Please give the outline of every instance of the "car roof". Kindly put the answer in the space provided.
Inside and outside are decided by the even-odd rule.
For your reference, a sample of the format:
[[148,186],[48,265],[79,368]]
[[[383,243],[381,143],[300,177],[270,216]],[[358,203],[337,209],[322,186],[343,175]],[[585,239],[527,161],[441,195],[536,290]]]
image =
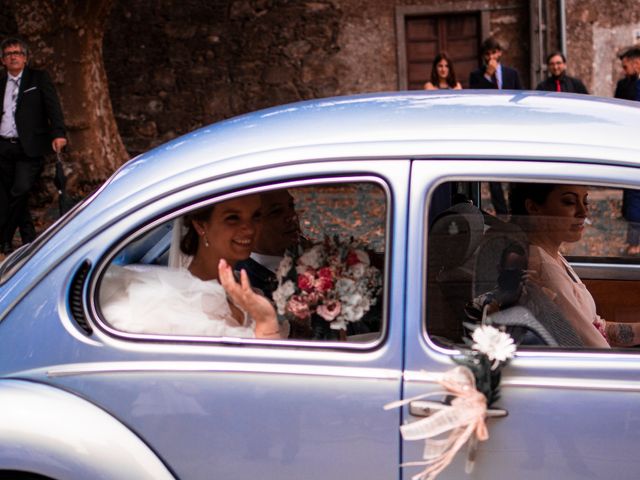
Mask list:
[[[234,159],[259,152],[278,151],[304,147],[317,147],[338,145],[405,144],[413,145],[413,155],[423,155],[438,152],[424,149],[425,142],[455,141],[459,145],[465,142],[502,143],[531,143],[584,146],[599,149],[639,149],[635,136],[640,119],[640,110],[637,103],[575,94],[558,94],[554,92],[506,91],[491,93],[484,91],[463,90],[455,92],[397,92],[338,97],[300,102],[271,108],[243,115],[202,128],[165,144],[129,162],[120,173],[161,168],[163,176],[171,177],[183,170],[217,162]],[[385,149],[383,156],[393,152]],[[397,155],[406,155],[404,150]]]
[[253,168],[319,159],[352,158],[503,158],[516,159],[529,158],[598,161],[622,164],[636,164],[640,154],[640,147],[636,134],[640,119],[640,110],[635,102],[601,98],[585,95],[530,91],[463,91],[422,91],[379,93],[329,98],[299,102],[253,112],[207,126],[162,145],[129,161],[114,174],[97,200],[102,206],[118,202],[131,195],[138,196],[147,188],[159,194],[180,186]]

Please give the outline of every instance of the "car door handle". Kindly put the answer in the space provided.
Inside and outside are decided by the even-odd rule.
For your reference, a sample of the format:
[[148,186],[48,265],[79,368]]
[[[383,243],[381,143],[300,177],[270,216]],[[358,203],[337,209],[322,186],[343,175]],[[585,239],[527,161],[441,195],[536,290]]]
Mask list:
[[[420,400],[414,400],[409,405],[409,411],[411,415],[418,417],[427,417],[444,408],[449,406],[447,403],[434,401]],[[506,409],[496,408],[488,408],[486,414],[486,418],[498,418],[505,417],[509,414]]]

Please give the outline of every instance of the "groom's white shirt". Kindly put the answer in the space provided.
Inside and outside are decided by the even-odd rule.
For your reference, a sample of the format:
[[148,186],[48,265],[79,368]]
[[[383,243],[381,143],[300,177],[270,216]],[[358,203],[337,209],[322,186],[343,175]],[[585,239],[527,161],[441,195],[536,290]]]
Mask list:
[[280,263],[283,257],[281,256],[277,256],[260,254],[253,251],[250,256],[253,260],[260,264],[274,273],[276,273],[278,269]]

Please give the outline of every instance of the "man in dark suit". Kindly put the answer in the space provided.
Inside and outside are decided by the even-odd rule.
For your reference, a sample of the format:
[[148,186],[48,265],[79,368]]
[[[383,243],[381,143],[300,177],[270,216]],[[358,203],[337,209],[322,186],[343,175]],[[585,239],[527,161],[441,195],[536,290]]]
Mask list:
[[471,89],[503,89],[520,90],[522,87],[518,73],[515,69],[502,65],[500,61],[503,53],[503,49],[498,41],[492,37],[488,37],[483,43],[481,47],[481,51],[483,59],[483,66],[472,71],[469,78],[469,84]]
[[278,287],[276,275],[279,264],[288,248],[296,246],[302,241],[299,222],[295,208],[294,199],[286,189],[264,192],[261,196],[262,206],[262,227],[256,241],[254,249],[249,259],[239,262],[235,267],[239,269],[243,267],[247,272],[251,285],[262,290],[264,294],[270,298],[273,292]]
[[[2,114],[0,124],[0,229],[2,254],[12,251],[12,240],[18,225],[25,223],[29,217],[27,202],[29,193],[42,172],[44,161],[44,155],[53,151],[60,152],[66,144],[64,121],[61,107],[54,86],[47,73],[27,66],[29,53],[26,43],[19,39],[11,38],[0,43],[1,60],[7,72],[0,79],[0,90],[3,94]],[[23,243],[28,243],[35,238],[23,238]],[[27,232],[27,236],[35,237],[35,231]]]
[[[251,286],[259,289],[270,299],[278,286],[277,273],[278,267],[288,249],[299,245],[304,248],[308,246],[309,241],[301,235],[301,231],[293,197],[286,189],[267,192],[261,194],[262,225],[259,234],[256,239],[254,250],[248,259],[238,262],[234,268],[243,269],[247,272]],[[290,338],[303,339],[311,338],[312,332],[310,326],[304,322],[290,321]]]
[[572,93],[589,94],[583,83],[577,78],[571,77],[566,74],[566,58],[562,52],[557,51],[552,53],[547,56],[547,64],[549,77],[538,84],[535,90],[546,91],[567,92]]
[[620,59],[623,71],[625,76],[617,82],[614,97],[616,98],[630,100],[636,100],[636,85],[638,78],[638,73],[636,70],[636,65],[640,60],[640,48],[636,47],[631,47],[622,52],[618,57]]
[[[483,59],[483,66],[472,71],[469,78],[469,87],[472,89],[497,89],[518,90],[522,89],[522,87],[518,73],[515,69],[502,65],[500,61],[503,53],[502,47],[498,41],[492,37],[488,37],[483,43],[481,47],[481,51]],[[496,182],[490,182],[489,186],[493,205],[497,214],[501,216],[506,216],[508,212],[507,204],[501,184]]]

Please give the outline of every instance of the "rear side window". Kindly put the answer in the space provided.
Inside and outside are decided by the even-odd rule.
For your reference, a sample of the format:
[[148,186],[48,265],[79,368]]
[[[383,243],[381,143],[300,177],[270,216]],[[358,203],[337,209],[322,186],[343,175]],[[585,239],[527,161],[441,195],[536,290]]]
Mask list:
[[466,325],[489,321],[506,327],[523,347],[541,348],[590,349],[627,348],[640,344],[640,299],[640,264],[640,191],[598,186],[545,183],[496,183],[479,181],[475,182],[450,182],[439,187],[432,197],[429,215],[427,285],[427,331],[433,339],[446,345],[461,343],[468,332]]
[[[349,182],[275,189],[230,197],[205,199],[178,218],[169,219],[132,236],[115,254],[100,280],[97,300],[104,326],[114,332],[136,337],[229,339],[236,342],[243,338],[309,342],[343,342],[347,344],[362,344],[376,340],[383,332],[384,292],[387,216],[387,194],[379,184],[368,182]],[[230,268],[226,277],[221,258]],[[246,273],[248,288],[242,287]]]

